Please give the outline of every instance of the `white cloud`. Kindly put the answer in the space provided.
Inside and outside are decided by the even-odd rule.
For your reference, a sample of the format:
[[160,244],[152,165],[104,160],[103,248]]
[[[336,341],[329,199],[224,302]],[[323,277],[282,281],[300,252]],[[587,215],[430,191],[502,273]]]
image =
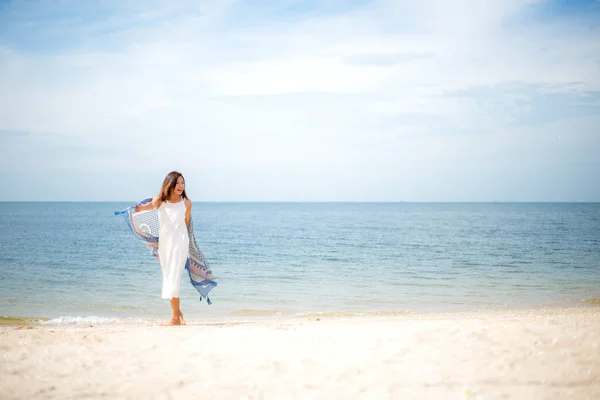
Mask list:
[[[600,83],[600,34],[597,29],[581,29],[578,19],[556,17],[538,22],[531,10],[542,1],[518,0],[495,2],[430,0],[425,2],[378,1],[348,10],[330,8],[296,15],[271,14],[238,2],[184,3],[169,6],[128,3],[125,10],[116,2],[108,17],[91,20],[66,18],[57,29],[49,23],[38,28],[52,31],[54,37],[81,35],[67,48],[30,49],[0,37],[0,129],[59,134],[84,144],[78,150],[83,154],[115,144],[127,150],[105,166],[108,170],[142,171],[149,161],[155,170],[169,170],[174,164],[213,183],[205,200],[296,200],[361,200],[402,200],[498,199],[482,189],[469,191],[447,185],[447,171],[470,176],[459,164],[478,165],[491,176],[505,170],[506,161],[516,154],[524,161],[529,151],[536,161],[538,178],[551,159],[565,152],[592,162],[594,156],[584,149],[598,145],[598,136],[588,124],[597,124]],[[569,119],[582,121],[580,145],[563,149],[559,145],[544,147],[543,137],[548,133],[569,137]],[[96,153],[80,170],[97,173],[108,155]],[[535,199],[533,187],[529,192],[514,191],[506,194],[507,199]],[[559,198],[568,186],[566,180],[547,196]],[[535,144],[548,153],[548,158],[535,158]],[[521,145],[519,137],[532,137],[534,147]],[[53,165],[55,159],[40,157],[39,163]],[[600,199],[599,189],[584,197]],[[227,189],[219,187],[219,181],[227,181]],[[101,183],[110,192],[110,180]],[[334,181],[338,190],[326,190]]]

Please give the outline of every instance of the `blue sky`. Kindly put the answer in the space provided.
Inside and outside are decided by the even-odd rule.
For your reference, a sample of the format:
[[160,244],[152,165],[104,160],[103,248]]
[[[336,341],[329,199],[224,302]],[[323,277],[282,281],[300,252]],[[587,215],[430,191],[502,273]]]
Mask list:
[[175,168],[185,174],[191,199],[201,201],[600,201],[600,1],[509,0],[493,2],[471,0],[277,1],[37,1],[0,1],[0,185],[0,200],[133,201],[156,193],[164,175]]

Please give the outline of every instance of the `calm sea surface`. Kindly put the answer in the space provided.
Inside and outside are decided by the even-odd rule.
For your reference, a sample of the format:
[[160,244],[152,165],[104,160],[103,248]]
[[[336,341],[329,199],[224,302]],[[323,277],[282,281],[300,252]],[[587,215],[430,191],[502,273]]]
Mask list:
[[[212,306],[202,302],[184,274],[182,278],[182,309],[187,318],[233,318],[282,317],[320,313],[339,313],[343,314],[537,307],[580,306],[600,301],[600,203],[571,204],[533,203],[446,203],[195,203],[193,215],[198,243],[208,259],[219,284],[211,293]],[[144,246],[133,238],[123,218],[112,213],[133,203],[129,202],[113,203],[0,203],[0,316],[47,317],[58,323],[117,322],[152,320],[169,316],[169,302],[160,298],[161,268]]]

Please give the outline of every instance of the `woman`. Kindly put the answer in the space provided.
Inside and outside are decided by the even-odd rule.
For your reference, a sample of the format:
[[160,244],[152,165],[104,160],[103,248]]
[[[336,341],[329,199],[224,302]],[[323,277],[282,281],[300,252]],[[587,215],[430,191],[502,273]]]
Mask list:
[[151,202],[143,205],[139,204],[135,207],[135,212],[157,209],[159,223],[159,237],[158,252],[163,278],[161,298],[170,299],[172,311],[172,318],[165,325],[184,325],[185,321],[180,308],[180,288],[181,276],[189,254],[189,238],[188,231],[190,223],[192,204],[185,193],[185,180],[181,173],[174,171],[165,176],[159,195],[154,197]]

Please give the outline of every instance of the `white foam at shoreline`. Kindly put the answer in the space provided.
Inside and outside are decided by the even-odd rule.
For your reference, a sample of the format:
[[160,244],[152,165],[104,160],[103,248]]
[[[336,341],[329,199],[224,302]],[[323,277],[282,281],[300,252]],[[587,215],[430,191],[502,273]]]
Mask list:
[[112,324],[141,323],[146,323],[150,321],[139,318],[113,318],[96,316],[92,315],[93,316],[62,316],[41,322],[41,324],[50,325],[72,325],[95,324],[97,325],[102,324]]

